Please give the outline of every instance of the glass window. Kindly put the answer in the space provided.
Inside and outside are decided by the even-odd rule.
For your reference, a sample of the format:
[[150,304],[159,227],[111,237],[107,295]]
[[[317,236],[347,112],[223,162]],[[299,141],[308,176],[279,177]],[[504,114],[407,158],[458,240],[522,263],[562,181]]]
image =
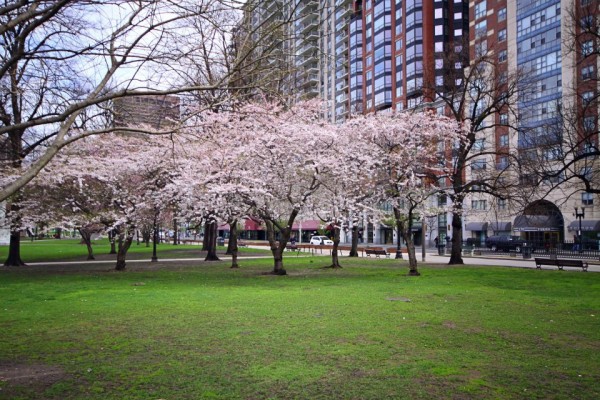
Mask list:
[[475,25],[475,36],[476,38],[480,38],[486,36],[487,34],[487,20],[482,20],[484,21],[481,21]]
[[581,51],[583,56],[588,56],[593,53],[594,49],[594,44],[592,40],[590,40],[582,43],[581,47]]
[[498,32],[498,42],[501,42],[506,41],[507,33],[506,29],[503,29]]
[[499,136],[499,146],[502,147],[508,147],[509,143],[509,138],[507,134],[506,134]]
[[584,105],[589,105],[592,101],[594,98],[594,92],[592,91],[587,91],[582,94],[582,100]]
[[502,21],[506,20],[507,11],[506,8],[500,8],[502,9],[498,10],[497,19],[498,21]]
[[594,204],[593,199],[593,193],[584,192],[581,197],[582,199],[581,201],[583,205],[592,205]]
[[486,0],[483,1],[475,5],[475,18],[477,19],[481,18],[485,16],[487,12],[487,7]]
[[581,70],[581,74],[582,80],[588,80],[594,78],[595,71],[595,67],[594,64],[583,67]]
[[472,162],[471,165],[472,170],[485,170],[486,168],[486,160],[484,159],[477,159]]
[[483,139],[477,139],[473,144],[473,150],[476,151],[483,151],[485,148],[485,139],[481,138]]
[[507,60],[507,50],[501,50],[498,54],[498,62],[506,62]]
[[486,210],[487,208],[487,201],[485,200],[472,200],[472,209],[477,210]]
[[586,116],[583,121],[583,125],[584,131],[586,134],[595,133],[596,129],[596,117],[594,116]]

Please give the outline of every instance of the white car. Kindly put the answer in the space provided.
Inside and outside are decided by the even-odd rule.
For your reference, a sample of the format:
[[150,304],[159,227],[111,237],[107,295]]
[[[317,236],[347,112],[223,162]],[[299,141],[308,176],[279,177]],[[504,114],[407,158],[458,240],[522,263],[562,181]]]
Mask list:
[[333,241],[331,240],[326,236],[312,236],[310,240],[310,244],[315,245],[333,245]]

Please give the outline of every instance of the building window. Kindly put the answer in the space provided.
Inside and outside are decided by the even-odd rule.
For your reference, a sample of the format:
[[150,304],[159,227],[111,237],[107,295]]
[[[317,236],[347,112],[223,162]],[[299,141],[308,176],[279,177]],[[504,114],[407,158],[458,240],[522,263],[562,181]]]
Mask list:
[[552,147],[545,149],[542,150],[542,160],[547,161],[557,160],[561,158],[562,158],[562,152],[561,148],[557,146],[558,147]]
[[582,192],[582,199],[581,201],[583,205],[593,205],[593,193],[584,192],[583,194]]
[[471,204],[471,208],[475,210],[486,210],[487,208],[487,200],[472,200]]
[[475,38],[479,38],[487,36],[487,20],[483,20],[475,25]]
[[591,40],[590,40],[582,43],[581,48],[581,52],[583,56],[588,56],[592,54],[594,50],[594,42]]
[[560,183],[564,181],[564,177],[563,179],[564,174],[562,172],[558,171],[550,171],[544,174],[543,175],[541,184],[542,183],[548,185],[555,185]]
[[506,8],[502,8],[498,11],[497,18],[498,22],[506,20],[507,11]]
[[596,129],[596,117],[594,116],[586,116],[583,121],[583,123],[584,133],[589,135],[590,134],[594,133]]
[[595,67],[594,64],[583,67],[581,70],[581,76],[582,80],[588,80],[593,78],[595,73]]
[[506,134],[499,136],[499,146],[502,147],[508,147],[509,143],[509,138],[507,134]]
[[497,202],[497,206],[498,210],[506,210],[507,208],[507,200],[505,199],[498,199]]
[[507,36],[507,32],[506,29],[503,29],[498,32],[498,42],[501,42],[506,41]]
[[582,94],[582,99],[584,107],[585,106],[589,105],[593,100],[594,98],[594,92],[592,91],[587,91]]
[[486,168],[486,160],[484,159],[476,159],[478,160],[474,160],[471,165],[472,170],[485,170]]
[[504,126],[508,125],[508,114],[504,113],[499,115],[499,121],[500,125],[504,125]]
[[506,62],[507,60],[507,50],[501,50],[498,54],[498,62]]
[[477,152],[480,152],[484,150],[485,148],[485,139],[481,138],[483,139],[477,139],[473,144],[473,150]]
[[486,0],[483,1],[475,5],[475,19],[477,19],[481,18],[485,16],[487,12],[487,7]]
[[497,166],[497,170],[504,170],[508,167],[509,163],[509,161],[508,156],[501,156],[499,158]]

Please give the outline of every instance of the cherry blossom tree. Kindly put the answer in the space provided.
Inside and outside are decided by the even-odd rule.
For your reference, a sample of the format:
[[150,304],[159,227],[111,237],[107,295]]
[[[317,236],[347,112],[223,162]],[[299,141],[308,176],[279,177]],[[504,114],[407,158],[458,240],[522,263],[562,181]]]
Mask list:
[[[185,173],[186,181],[194,183],[189,187],[211,199],[207,204],[219,204],[221,220],[230,221],[248,215],[262,219],[266,226],[269,243],[274,259],[274,274],[282,275],[286,273],[283,267],[283,253],[291,234],[292,225],[297,216],[308,207],[309,201],[320,187],[319,176],[335,166],[332,149],[335,138],[335,130],[320,119],[320,103],[308,101],[291,108],[271,103],[254,103],[241,106],[233,112],[224,111],[204,114],[194,130],[200,145],[186,147],[190,153],[193,147],[198,153],[192,157]],[[197,174],[198,169],[202,169],[205,173]],[[185,205],[183,209],[194,209]]]
[[[53,187],[64,186],[67,192],[61,192],[65,197],[56,196],[54,207],[71,208],[73,213],[62,213],[61,218],[72,225],[77,225],[86,214],[90,216],[89,220],[105,223],[107,229],[114,231],[118,248],[117,253],[116,270],[126,269],[126,255],[133,241],[137,226],[146,222],[162,205],[173,201],[171,192],[165,190],[167,182],[173,180],[173,143],[161,137],[156,137],[151,140],[121,135],[112,135],[101,138],[89,138],[78,141],[56,157],[34,181],[36,187],[48,186]],[[40,197],[37,201],[44,202],[44,197]]]
[[347,129],[355,134],[363,144],[363,151],[369,155],[371,161],[369,166],[371,185],[375,188],[371,198],[373,210],[380,210],[379,214],[385,214],[381,209],[392,208],[397,225],[407,245],[409,268],[409,275],[419,275],[416,258],[414,243],[410,234],[413,222],[416,217],[421,217],[425,208],[427,199],[437,191],[435,184],[435,176],[445,172],[439,164],[438,156],[436,150],[438,141],[461,139],[463,133],[456,121],[427,112],[388,112],[355,117],[347,122]]
[[[360,136],[356,135],[353,124],[335,125],[335,139],[332,143],[330,153],[334,156],[333,167],[318,175],[321,187],[311,201],[311,208],[313,213],[319,216],[326,226],[333,227],[333,237],[332,262],[329,268],[341,268],[338,251],[341,230],[348,227],[354,216],[372,210],[367,204],[374,192],[370,182],[372,155],[364,151],[366,143],[362,141]],[[358,256],[357,248],[358,242],[358,223],[352,223],[352,249],[349,256]]]
[[[162,1],[95,0],[23,1],[12,0],[3,3],[0,12],[0,202],[7,201],[9,212],[19,216],[20,190],[28,183],[66,146],[85,137],[106,134],[116,130],[161,133],[170,133],[165,130],[116,127],[111,122],[112,106],[115,100],[130,96],[152,96],[192,92],[202,99],[232,100],[225,93],[241,93],[248,87],[238,79],[242,66],[251,68],[257,73],[264,67],[261,55],[273,49],[259,46],[260,38],[280,29],[283,21],[251,33],[255,40],[245,42],[234,51],[228,41],[244,17],[244,7],[253,6],[258,0],[243,2],[238,0]],[[18,252],[20,233],[18,220],[13,219],[11,231],[11,252]]]

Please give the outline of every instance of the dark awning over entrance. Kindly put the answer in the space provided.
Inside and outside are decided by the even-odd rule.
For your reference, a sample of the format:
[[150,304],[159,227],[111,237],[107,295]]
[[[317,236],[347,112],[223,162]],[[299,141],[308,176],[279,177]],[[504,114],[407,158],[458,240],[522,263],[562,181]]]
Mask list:
[[532,231],[530,232],[539,231],[561,231],[561,223],[556,215],[521,215],[517,216],[514,222],[514,231],[519,231],[523,232]]
[[[581,230],[585,232],[587,232],[600,231],[600,220],[582,220],[581,223]],[[578,231],[579,229],[579,221],[574,221],[570,223],[568,227],[568,231]]]
[[494,222],[492,223],[491,224],[491,228],[494,232],[498,232],[511,231],[512,227],[512,223],[510,222]]
[[488,226],[488,222],[470,222],[465,225],[465,230],[470,231],[487,231]]
[[413,224],[411,228],[411,231],[414,232],[420,231],[422,228],[422,223],[420,222],[413,222]]

